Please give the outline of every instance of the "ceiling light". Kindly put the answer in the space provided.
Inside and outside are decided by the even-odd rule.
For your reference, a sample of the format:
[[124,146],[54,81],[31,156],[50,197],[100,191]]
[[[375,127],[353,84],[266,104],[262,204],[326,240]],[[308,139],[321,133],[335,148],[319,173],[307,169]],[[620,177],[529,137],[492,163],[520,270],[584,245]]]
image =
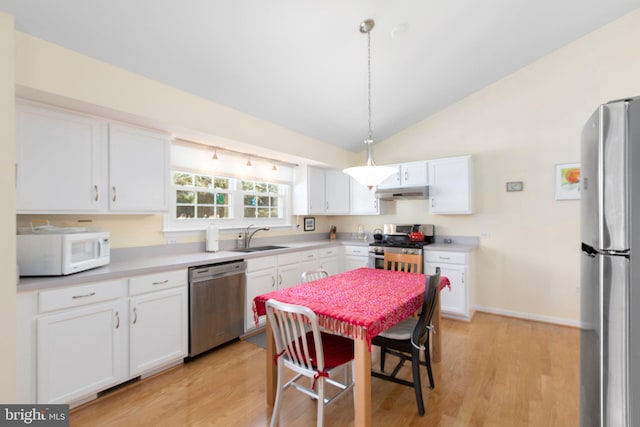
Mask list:
[[213,161],[218,161],[217,150],[218,149],[214,149],[214,153],[211,159]]
[[277,174],[278,170],[276,166],[275,162],[274,162],[271,170],[274,175]]
[[252,166],[252,164],[249,158],[246,163],[246,167],[249,168],[253,167]]
[[360,33],[367,34],[368,50],[368,138],[363,141],[366,145],[366,166],[353,167],[344,169],[343,172],[353,177],[357,181],[370,189],[379,184],[388,177],[397,172],[395,168],[387,166],[376,166],[373,160],[373,141],[371,119],[371,37],[370,33],[376,23],[372,19],[364,20],[360,25]]

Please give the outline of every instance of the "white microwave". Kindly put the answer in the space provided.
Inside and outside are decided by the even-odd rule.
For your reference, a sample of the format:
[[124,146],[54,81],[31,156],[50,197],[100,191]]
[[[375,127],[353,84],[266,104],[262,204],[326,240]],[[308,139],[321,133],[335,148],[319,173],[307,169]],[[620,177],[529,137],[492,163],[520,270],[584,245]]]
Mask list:
[[63,234],[17,234],[17,260],[21,276],[57,276],[70,274],[109,264],[110,260],[110,234],[106,232],[87,232],[83,233]]

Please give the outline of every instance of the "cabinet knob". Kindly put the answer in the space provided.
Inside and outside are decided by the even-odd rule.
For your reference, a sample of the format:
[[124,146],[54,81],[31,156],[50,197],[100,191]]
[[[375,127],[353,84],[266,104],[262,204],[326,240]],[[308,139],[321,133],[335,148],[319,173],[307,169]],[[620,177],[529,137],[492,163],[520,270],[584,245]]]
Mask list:
[[137,309],[135,306],[133,309],[133,322],[131,323],[136,324],[137,322]]
[[117,196],[116,191],[116,187],[114,186],[112,186],[112,201],[115,202],[117,197],[115,196]]
[[118,329],[120,325],[119,311],[118,313],[116,310],[115,314],[116,322],[115,329]]

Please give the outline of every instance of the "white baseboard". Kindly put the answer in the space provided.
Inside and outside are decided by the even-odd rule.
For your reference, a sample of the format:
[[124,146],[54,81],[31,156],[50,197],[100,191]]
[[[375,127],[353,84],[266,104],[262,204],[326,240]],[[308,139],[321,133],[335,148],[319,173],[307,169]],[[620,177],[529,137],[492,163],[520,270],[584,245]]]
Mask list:
[[535,321],[579,328],[581,323],[578,321],[571,320],[549,316],[539,315],[509,310],[498,309],[489,307],[475,306],[477,311],[500,315]]

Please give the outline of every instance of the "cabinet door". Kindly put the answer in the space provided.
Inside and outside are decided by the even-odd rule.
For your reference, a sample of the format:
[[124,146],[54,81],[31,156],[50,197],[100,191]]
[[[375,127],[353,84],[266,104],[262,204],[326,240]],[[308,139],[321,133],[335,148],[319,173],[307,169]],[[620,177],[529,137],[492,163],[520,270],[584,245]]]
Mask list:
[[325,198],[326,208],[325,210],[327,214],[348,214],[350,205],[350,177],[341,171],[331,170],[327,170],[325,173]]
[[16,137],[17,179],[16,207],[18,212],[91,212],[99,210],[103,206],[102,199],[107,197],[107,190],[101,180],[102,173],[100,161],[105,132],[100,122],[91,118],[60,111],[18,104],[17,109]]
[[375,196],[375,189],[370,189],[359,183],[354,179],[350,179],[350,200],[351,198],[350,211],[351,214],[379,214],[379,202]]
[[401,165],[397,164],[384,165],[386,166],[395,167],[398,171],[398,172],[390,176],[377,186],[377,188],[396,188],[401,186]]
[[[256,296],[273,291],[277,289],[276,273],[275,268],[270,268],[272,269],[263,270],[251,273],[247,273],[246,278],[245,324],[245,331],[257,328],[256,327],[253,316],[253,300]],[[264,315],[260,320],[259,325],[261,326],[266,324],[266,318]]]
[[137,212],[157,212],[166,211],[168,205],[167,200],[169,180],[169,148],[170,140],[167,135],[136,128],[110,124],[109,129],[109,206],[112,211]]
[[338,274],[339,270],[338,263],[338,258],[336,257],[331,257],[327,258],[323,258],[319,259],[320,263],[319,267],[325,270],[329,273],[330,277],[332,275]]
[[187,353],[188,321],[187,312],[187,286],[147,294],[130,298],[130,307],[129,318],[130,328],[129,351],[129,373],[131,377],[136,376],[173,361],[179,360],[185,357]]
[[437,266],[441,268],[441,276],[447,277],[450,282],[451,289],[445,288],[440,292],[441,302],[441,309],[443,314],[450,314],[467,318],[469,317],[466,276],[467,276],[467,267],[462,265],[437,264],[429,263],[425,263],[425,274],[434,274]]
[[348,254],[345,258],[345,271],[347,271],[359,268],[368,267],[368,255],[367,257],[355,256],[348,256]]
[[103,303],[70,310],[60,313],[42,316],[37,321],[37,403],[68,403],[98,392],[125,380],[126,376],[126,355],[124,350],[127,334],[126,309],[122,299],[108,303]]
[[472,205],[472,193],[471,184],[472,162],[470,156],[432,160],[429,165],[430,177],[430,213],[449,214],[469,214],[473,212]]
[[418,162],[414,162],[402,164],[401,173],[401,178],[402,186],[406,187],[415,186],[421,186],[428,185],[428,161],[420,161]]
[[300,283],[300,278],[301,272],[298,264],[290,264],[292,265],[278,266],[278,289],[282,289],[294,286]]
[[312,214],[321,214],[325,212],[325,171],[322,169],[310,167],[308,169],[308,191],[309,213]]

